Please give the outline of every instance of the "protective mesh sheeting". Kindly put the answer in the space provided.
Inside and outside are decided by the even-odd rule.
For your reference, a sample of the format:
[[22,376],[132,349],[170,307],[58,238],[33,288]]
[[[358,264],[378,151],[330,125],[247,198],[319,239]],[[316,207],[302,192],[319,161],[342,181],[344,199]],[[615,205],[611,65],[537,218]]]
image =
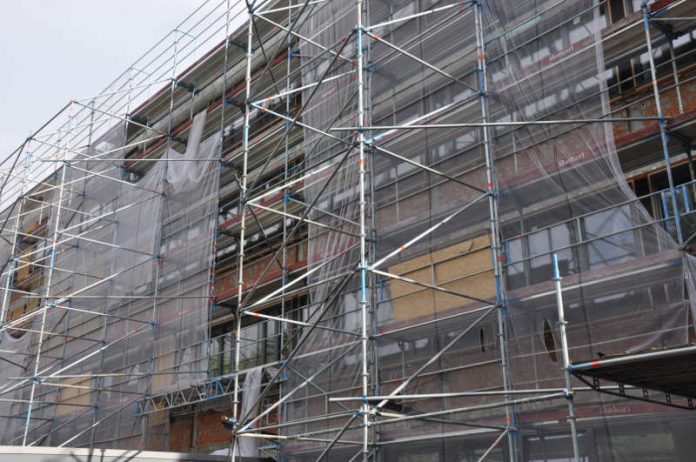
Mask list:
[[[671,224],[652,218],[627,186],[617,158],[612,124],[600,121],[610,116],[601,32],[607,25],[606,12],[587,0],[558,2],[483,2],[483,30],[486,43],[488,120],[502,125],[490,128],[500,211],[502,250],[509,307],[504,320],[511,363],[509,375],[513,389],[564,387],[552,283],[552,253],[559,255],[573,360],[678,346],[689,342],[689,304],[684,283],[693,295],[693,282],[684,269]],[[402,392],[412,394],[502,389],[503,381],[497,310],[487,311],[496,301],[496,283],[493,276],[488,202],[481,192],[487,189],[480,99],[473,9],[464,6],[378,28],[369,46],[369,113],[375,126],[433,123],[471,125],[427,130],[384,129],[370,133],[376,147],[369,155],[374,190],[376,240],[373,257],[377,261],[418,236],[428,234],[383,263],[379,269],[403,278],[384,277],[375,283],[377,348],[370,361],[379,378],[371,390],[386,395],[431,361]],[[478,460],[507,423],[501,395],[395,401],[387,409],[407,417],[384,419],[373,435],[384,444],[385,460],[431,460]],[[631,458],[638,452],[621,444],[636,435],[630,431],[659,421],[664,428],[648,432],[683,453],[683,434],[691,418],[668,424],[673,415],[656,406],[592,393],[578,395],[578,413],[587,419],[581,426],[581,449],[585,458],[612,452]],[[358,348],[330,368],[331,378],[314,380],[288,401],[284,421],[327,415],[325,420],[287,427],[286,435],[329,429],[340,430],[358,403],[340,407],[326,396],[360,396]],[[521,436],[515,439],[526,452],[525,460],[568,456],[567,401],[546,399],[518,406],[515,417]],[[306,358],[293,360],[289,378],[290,390],[351,347],[350,336],[315,331],[303,349]],[[303,34],[327,46],[351,30],[355,13],[345,16],[348,5],[338,3],[316,8]],[[309,243],[309,269],[317,269],[310,282],[337,274],[332,265],[319,266],[342,249],[338,234],[309,224],[310,237],[327,236]],[[378,2],[369,2],[369,22],[374,24],[427,10],[434,2]],[[325,103],[312,102],[303,122],[324,129],[341,106],[334,84]],[[343,321],[329,326],[359,328],[347,321],[358,312],[356,283],[349,283],[332,314]],[[313,460],[325,444],[300,442],[283,445],[294,460]],[[358,187],[356,177],[340,177],[329,189],[342,200]],[[348,459],[356,452],[339,442],[330,455]],[[359,430],[355,424],[340,437],[359,442]],[[570,122],[511,126],[504,123],[541,120]],[[303,73],[304,86],[318,80],[321,72]],[[335,208],[336,213],[355,218],[354,209]],[[321,301],[320,289],[311,288],[311,302]],[[321,139],[315,131],[305,129],[305,140]],[[428,289],[428,285],[436,284],[460,295]],[[435,415],[428,421],[412,417],[426,411]],[[353,382],[333,374],[350,372],[353,363]],[[503,449],[495,449],[489,457],[503,459]],[[413,162],[441,171],[444,175],[417,167]],[[457,81],[426,65],[437,65]],[[304,44],[302,56],[313,56]],[[341,126],[356,124],[347,118]]]
[[[251,417],[255,417],[256,413],[254,406],[260,394],[261,381],[263,374],[263,367],[257,367],[248,371],[245,378],[242,390],[243,396],[241,410],[242,414],[250,413]],[[234,441],[235,446],[232,451],[233,454],[237,454],[243,457],[255,457],[258,453],[259,440],[256,438],[245,438],[243,437]]]
[[[123,243],[119,239],[119,219],[124,222],[120,195],[130,195],[125,188],[137,188],[121,182],[120,162],[94,161],[100,157],[118,159],[123,156],[122,146],[125,140],[125,126],[120,125],[96,142],[57,173],[50,196],[52,205],[48,219],[45,244],[47,256],[42,285],[37,292],[50,298],[40,300],[42,305],[51,303],[59,305],[46,310],[46,334],[41,342],[38,370],[40,375],[52,374],[65,377],[45,380],[55,386],[41,386],[36,388],[37,398],[46,403],[61,403],[36,406],[33,411],[28,441],[56,444],[85,429],[94,421],[89,407],[102,397],[93,389],[102,387],[90,376],[100,371],[101,361],[111,353],[106,350],[101,354],[98,350],[103,341],[108,341],[108,332],[114,328],[110,321],[115,321],[119,329],[122,322],[109,316],[120,303],[115,297],[130,295],[130,286],[125,285],[126,291],[121,293],[116,287],[118,276],[112,274],[129,270],[115,267]],[[38,353],[42,314],[40,314],[33,319],[33,344],[30,350]],[[160,195],[151,192],[142,208],[155,207],[155,217]],[[150,239],[148,247],[140,250],[149,256],[139,259],[139,264],[151,258],[155,240]],[[56,423],[54,435],[50,433],[52,421]],[[35,362],[27,371],[30,375],[34,373]],[[51,246],[55,235],[57,245]]]
[[[302,309],[302,321],[313,322],[319,319],[318,327],[311,332],[306,329],[295,337],[305,339],[294,358],[287,363],[287,382],[283,385],[284,395],[297,388],[283,408],[282,415],[284,421],[308,420],[310,422],[286,427],[281,432],[288,435],[326,430],[344,425],[352,413],[349,406],[329,403],[325,394],[336,395],[342,390],[357,390],[360,382],[361,355],[357,340],[361,328],[356,270],[359,259],[359,191],[357,187],[359,180],[358,152],[353,146],[353,133],[331,132],[340,139],[325,136],[313,129],[304,129],[305,166],[317,173],[305,179],[302,191],[306,203],[315,205],[309,213],[307,258],[308,268],[312,272],[306,280],[310,287],[308,305]],[[300,41],[303,86],[325,80],[315,93],[313,86],[303,91],[303,123],[326,133],[333,127],[355,123],[351,116],[357,109],[357,92],[354,59],[357,41],[352,33],[356,15],[355,4],[348,2],[315,5],[306,12],[300,30],[318,44],[336,51],[342,48],[341,56],[329,67],[332,56],[317,46]],[[290,453],[306,452],[315,455],[327,445],[308,441],[289,441],[282,444],[281,450]],[[349,430],[343,435],[347,438],[358,438],[357,431]],[[338,418],[320,419],[315,417],[341,413]],[[307,378],[312,378],[311,385],[298,388]],[[331,435],[330,431],[319,436]]]
[[[170,150],[166,155],[167,162],[157,162],[134,184],[123,179],[121,161],[125,140],[125,126],[118,126],[60,170],[50,199],[53,205],[48,221],[47,243],[57,236],[56,246],[44,245],[53,257],[37,291],[48,296],[44,338],[41,342],[40,363],[32,362],[20,376],[33,375],[35,366],[43,380],[36,393],[27,441],[39,444],[135,448],[164,448],[168,429],[157,416],[147,418],[139,415],[137,403],[143,396],[202,383],[206,378],[210,271],[217,205],[220,134],[200,142],[205,112],[195,119],[185,155]],[[21,338],[32,340],[28,350],[36,354],[39,344],[38,332]],[[17,442],[17,432],[9,429],[3,433],[3,442]],[[25,399],[29,398],[30,381],[16,385]],[[33,317],[32,331],[39,332],[43,315]],[[19,414],[26,416],[26,404]]]
[[[489,232],[487,228],[488,204],[483,193],[486,187],[483,151],[480,146],[480,131],[474,128],[454,128],[432,130],[382,130],[371,133],[377,145],[373,170],[376,235],[376,261],[401,250],[377,268],[403,279],[386,276],[377,284],[377,314],[382,334],[378,343],[380,392],[388,393],[409,377],[448,342],[457,331],[452,326],[465,327],[461,319],[453,319],[448,326],[434,319],[449,317],[455,309],[483,307],[495,299],[495,285],[492,275]],[[390,24],[372,31],[379,38],[371,40],[371,106],[374,126],[439,123],[478,123],[480,116],[476,91],[477,79],[471,71],[476,53],[472,13],[462,6],[449,11]],[[369,2],[371,24],[393,21],[427,10],[431,6],[414,2]],[[442,379],[432,376],[413,380],[407,390],[444,391]],[[409,403],[409,413],[441,407],[442,403]],[[382,430],[386,439],[409,435],[393,426]],[[429,289],[433,284],[469,297]],[[428,371],[438,370],[438,361]],[[427,327],[417,328],[423,322]]]
[[[4,358],[8,359],[12,358],[12,363],[5,360],[0,368],[0,378],[4,384],[13,383],[18,377],[22,377],[25,373],[26,369],[31,362],[31,357],[25,353],[29,351],[31,339],[31,335],[25,335],[20,338],[16,338],[5,331],[0,337],[0,347]],[[3,442],[17,437],[22,434],[24,421],[21,417],[22,410],[26,405],[20,402],[12,402],[11,400],[23,400],[23,390],[18,389],[2,395],[6,401],[0,402],[0,413],[3,417],[4,424],[3,433]]]
[[[577,288],[567,291],[566,306],[577,311],[569,315],[572,356],[581,359],[607,354],[681,345],[687,341],[688,319],[677,246],[665,230],[648,215],[625,184],[615,154],[611,124],[546,124],[512,130],[507,126],[492,130],[508,273],[507,280],[511,300],[509,330],[513,387],[518,388],[562,387],[557,340],[549,340],[555,330],[555,303],[549,295],[552,251],[559,254],[566,283]],[[602,17],[586,3],[565,2],[556,9],[563,18],[585,11],[576,21],[565,23],[542,14],[543,6],[498,3],[486,6],[486,38],[508,33],[487,45],[490,121],[498,122],[549,119],[586,119],[607,117],[609,111],[598,76],[606,75],[596,64],[603,61],[593,35],[602,25]],[[500,355],[495,318],[489,315],[408,386],[406,392],[423,393],[500,387],[500,364],[495,361]],[[390,344],[382,340],[380,352],[392,351],[391,361],[381,352],[381,390],[388,391],[391,376],[399,377],[397,351],[402,357],[401,366],[413,371],[474,322],[462,317],[461,323],[439,323],[432,333],[421,327],[399,332]],[[396,268],[438,282],[439,267],[446,274],[447,264],[432,265],[439,258],[450,262],[454,274],[466,274],[475,263],[475,253],[458,263],[457,251],[447,249],[445,239],[431,240],[412,250],[422,256]],[[490,398],[447,399],[399,402],[401,412],[410,413],[436,411],[445,416],[454,408],[484,405]],[[412,310],[414,320],[401,322],[406,328],[417,324],[414,314],[423,315],[423,305],[437,307],[437,300],[409,293],[405,284],[398,288],[391,282],[392,309]],[[454,432],[453,426],[411,423],[385,424],[384,439]],[[447,458],[483,451],[495,435],[480,438],[474,430],[463,434],[466,450],[443,440],[439,452]],[[449,130],[449,142],[429,136],[442,152],[456,152],[481,140],[475,132]],[[436,120],[441,123],[474,121],[465,96],[459,96],[449,88],[450,97],[439,105],[463,102]],[[482,413],[452,413],[450,421],[504,425],[505,415],[501,407]],[[443,235],[462,243],[462,229],[484,231],[487,209],[478,214],[473,210],[465,212],[466,222]],[[445,164],[448,172],[468,169],[474,178],[483,176],[475,154],[470,151]],[[622,400],[587,395],[579,398],[586,412],[615,412],[611,405]],[[490,272],[461,286],[463,291],[484,298],[493,291]],[[548,414],[518,414],[520,421],[537,423],[522,427],[524,431],[535,430]],[[422,444],[405,445],[403,454],[424,451]],[[509,26],[500,11],[508,11],[519,23]],[[555,55],[548,45],[571,47]],[[405,292],[412,304],[396,304]],[[434,207],[426,205],[416,216],[426,215]],[[543,18],[536,28],[523,21]],[[637,407],[628,407],[620,415],[636,412]],[[465,250],[477,249],[475,237]],[[577,229],[586,234],[572,241]],[[471,191],[455,197],[471,198]],[[441,89],[432,96],[448,93]],[[574,218],[574,223],[557,224]]]
[[[321,329],[325,327],[358,334],[361,328],[358,282],[354,277],[343,286],[331,279],[357,268],[358,254],[346,250],[356,243],[357,226],[345,224],[316,210],[309,215],[317,224],[309,223],[308,265],[315,271],[308,280],[309,284],[330,280],[310,289],[310,314],[328,300],[336,304],[328,307],[327,319],[311,335],[297,358],[289,363],[287,391],[311,377],[311,384],[297,391],[285,408],[284,421],[307,419],[312,422],[285,427],[286,435],[323,430],[329,435],[351,422],[349,428],[342,433],[341,440],[352,441],[361,439],[360,419],[355,420],[355,403],[330,403],[325,395],[360,396],[361,351],[355,336]],[[374,171],[377,241],[373,258],[380,258],[462,207],[462,198],[477,198],[470,186],[443,181],[441,176],[425,173],[386,152],[368,152],[369,169]],[[374,41],[372,67],[366,78],[372,79],[374,124],[403,123],[422,113],[424,107],[406,104],[397,108],[390,105],[395,91],[410,93],[399,102],[417,100],[445,83],[448,79]],[[309,179],[305,191],[308,204],[316,197],[321,208],[356,223],[358,219],[358,173],[356,152],[349,152],[345,166],[334,172],[333,166],[326,169],[321,181]],[[408,306],[418,302],[425,318],[431,318],[462,298],[444,295],[436,297],[432,292],[411,284],[404,288],[398,282],[379,285],[376,295],[380,302],[377,314],[381,322],[409,321]],[[302,121],[323,131],[333,125],[352,125],[356,121],[342,113],[356,109],[354,98],[356,82],[353,76],[343,76],[322,86],[320,102],[310,101]],[[463,172],[464,159],[458,165],[441,146],[454,136],[451,131],[435,135],[384,136],[380,146],[418,163],[429,165],[436,163],[454,173]],[[355,24],[355,5],[335,3],[315,9],[307,23],[305,34],[325,46],[340,42],[339,38],[348,37]],[[408,261],[429,247],[451,245],[472,233],[458,214],[433,237],[407,250],[399,259],[407,264],[396,272],[419,280],[419,275],[409,274],[421,269]],[[305,129],[306,163],[318,166],[323,159],[340,157],[346,147],[309,129]],[[403,336],[395,336],[379,341],[379,363],[384,359],[385,391],[412,370],[395,366],[394,356],[400,356],[398,344],[404,343]],[[393,35],[380,35],[419,55],[429,53],[444,36],[461,27],[462,21],[454,20],[439,34],[431,33],[423,49],[416,39],[419,30],[399,31]],[[327,68],[326,64],[312,66],[311,58],[321,53],[319,48],[302,44],[302,56],[308,58],[308,68],[303,74],[303,85],[316,82]],[[301,458],[314,458],[327,444],[304,442],[283,443],[283,451]],[[414,6],[390,5],[375,2],[371,15],[372,22],[391,18],[391,14],[405,15]],[[411,365],[432,352],[433,342],[412,338]],[[484,238],[472,251],[482,253],[486,269],[490,270],[490,255]],[[330,453],[332,457],[352,456],[353,449],[339,442]],[[471,84],[459,83],[457,99],[472,95]],[[463,37],[448,49],[438,49],[440,60],[444,61],[449,52],[469,39]],[[352,68],[339,62],[327,73],[328,78]],[[486,203],[470,205],[472,213],[484,217]],[[344,55],[355,58],[355,38],[351,37]],[[476,151],[465,161],[480,168],[480,152]],[[473,170],[466,179],[481,188],[484,184]],[[462,285],[463,278],[453,281],[443,272],[438,282]],[[475,144],[475,138],[460,138],[460,146]],[[433,329],[423,336],[438,336],[438,329]],[[395,310],[391,299],[401,298]],[[323,420],[312,419],[322,415],[334,416]],[[433,111],[443,103],[432,101]],[[468,45],[462,55],[474,51]],[[302,93],[306,99],[313,92],[309,90]],[[433,283],[428,276],[419,282]],[[315,143],[324,148],[314,152]],[[375,352],[369,352],[367,357],[374,358]],[[416,389],[428,389],[427,383]]]
[[[556,307],[550,284],[552,253],[558,254],[563,284],[571,359],[579,362],[612,355],[683,345],[689,341],[689,309],[683,283],[685,274],[678,245],[666,230],[671,225],[654,221],[625,183],[614,145],[613,126],[609,123],[568,123],[496,128],[494,140],[503,234],[507,256],[511,370],[512,382],[516,388],[539,388],[562,387]],[[490,36],[502,36],[488,47],[492,121],[565,120],[599,119],[612,117],[606,87],[601,30],[606,26],[606,17],[589,1],[574,1],[550,8],[538,2],[496,2],[488,8],[486,16]],[[645,406],[596,394],[580,394],[576,400],[578,413],[584,417],[580,432],[585,438],[582,450],[586,457],[592,457],[592,444],[608,444],[615,454],[628,454],[632,451],[619,449],[622,434],[631,425],[668,419],[658,406]],[[567,415],[565,403],[561,399],[517,410],[522,434],[542,433],[546,420]],[[551,452],[564,446],[568,451],[571,441],[566,437]],[[644,420],[636,416],[642,409],[654,414]],[[534,447],[535,436],[527,436],[525,442]],[[678,437],[665,429],[662,438]],[[619,423],[621,416],[632,423]],[[537,17],[532,27],[526,21]]]
[[[551,254],[558,253],[563,281],[571,358],[577,361],[686,344],[689,339],[688,298],[684,292],[682,260],[676,243],[662,225],[650,216],[625,183],[613,141],[613,128],[611,123],[569,123],[496,128],[494,141],[504,238],[507,244],[511,367],[514,386],[522,388],[562,387],[556,328],[555,297],[550,292]],[[491,113],[493,121],[564,120],[600,119],[612,116],[606,90],[601,30],[607,21],[591,1],[571,1],[550,9],[539,2],[495,2],[486,12],[491,36],[503,35],[490,46]],[[602,395],[579,396],[579,411],[598,421],[607,409]],[[538,18],[534,26],[522,27],[530,16]],[[631,405],[626,404],[626,410],[613,413],[617,415],[630,414]],[[530,418],[530,429],[542,424]]]
[[171,371],[171,375],[163,375],[152,383],[152,393],[177,389],[204,379],[208,370],[206,342],[208,334],[208,311],[211,293],[211,271],[217,214],[217,203],[221,139],[218,133],[201,142],[201,137],[206,118],[205,111],[195,117],[186,151],[183,155],[169,149],[166,158],[176,160],[169,163],[166,178],[162,239],[160,246],[161,264],[159,271],[160,284],[156,312],[158,329],[155,346],[156,370]]
[[[357,244],[359,230],[356,224],[359,215],[358,190],[358,162],[357,151],[351,148],[352,133],[337,140],[326,136],[314,130],[305,130],[304,138],[305,152],[305,164],[317,172],[305,180],[303,192],[307,203],[316,205],[307,216],[315,223],[308,226],[308,245],[307,260],[310,267],[320,267],[308,280],[309,285],[354,270],[358,253],[353,250]],[[321,47],[301,43],[302,55],[307,57],[308,64],[302,71],[303,83],[312,83],[337,77],[322,85],[315,91],[311,88],[303,92],[303,122],[323,132],[328,132],[331,128],[347,121],[356,108],[356,79],[353,62],[349,59],[336,59],[330,69],[326,57],[331,57]],[[337,48],[350,36],[355,16],[355,5],[347,3],[340,5],[322,5],[309,12],[302,28],[315,42],[331,49]],[[333,284],[321,284],[311,291],[312,302],[317,302],[326,298]],[[352,56],[355,51],[355,40],[346,43],[343,55]]]
[[[495,288],[492,265],[485,165],[479,127],[454,127],[429,130],[385,129],[372,134],[378,145],[374,171],[377,244],[376,261],[401,249],[378,268],[395,276],[385,276],[377,285],[377,312],[380,336],[377,342],[378,358],[379,394],[388,394],[407,382],[402,394],[423,394],[473,390],[472,376],[485,388],[501,388],[502,382],[496,333]],[[447,12],[425,16],[374,30],[380,39],[372,42],[371,54],[374,71],[372,91],[374,126],[441,123],[477,124],[482,116],[477,93],[478,83],[474,73],[476,50],[473,13],[464,6]],[[390,446],[385,446],[387,460],[397,460],[405,454],[433,453],[447,441],[437,437],[442,434],[468,435],[474,453],[473,437],[486,441],[479,430],[458,424],[499,425],[505,416],[495,411],[481,415],[449,416],[448,410],[496,401],[496,397],[400,400],[387,403],[375,434]],[[371,12],[384,11],[385,16],[371,22],[395,20],[427,9],[430,5],[370,2]],[[401,447],[414,438],[426,440],[400,453],[389,448]],[[436,413],[430,420],[412,418],[420,413]],[[413,165],[389,153],[396,154],[422,166]],[[433,69],[435,65],[455,80]],[[427,288],[436,285],[450,292]],[[414,56],[405,56],[397,47]]]

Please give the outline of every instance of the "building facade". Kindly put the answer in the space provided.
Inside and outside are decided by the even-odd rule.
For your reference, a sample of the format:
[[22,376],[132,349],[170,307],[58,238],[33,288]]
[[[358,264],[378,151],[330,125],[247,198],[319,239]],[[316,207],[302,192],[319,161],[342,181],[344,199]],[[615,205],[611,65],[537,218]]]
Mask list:
[[230,448],[235,459],[324,460],[687,461],[694,455],[694,334],[696,203],[691,141],[696,133],[696,5],[687,0],[437,1],[292,1],[240,3],[208,1],[97,97],[71,103],[3,162],[2,291],[2,444],[208,452]]

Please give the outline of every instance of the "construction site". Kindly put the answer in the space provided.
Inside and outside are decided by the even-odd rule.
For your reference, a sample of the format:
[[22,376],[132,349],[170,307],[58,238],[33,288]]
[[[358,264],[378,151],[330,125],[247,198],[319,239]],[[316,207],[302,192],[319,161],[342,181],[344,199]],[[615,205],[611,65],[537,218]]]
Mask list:
[[188,453],[205,460],[268,461],[483,462],[689,462],[696,458],[696,167],[692,158],[696,137],[696,1],[688,0],[206,0],[98,95],[72,100],[0,162],[0,453],[41,451],[48,459],[11,457],[7,460],[75,460],[96,450],[130,450],[100,460],[132,460],[122,454]]

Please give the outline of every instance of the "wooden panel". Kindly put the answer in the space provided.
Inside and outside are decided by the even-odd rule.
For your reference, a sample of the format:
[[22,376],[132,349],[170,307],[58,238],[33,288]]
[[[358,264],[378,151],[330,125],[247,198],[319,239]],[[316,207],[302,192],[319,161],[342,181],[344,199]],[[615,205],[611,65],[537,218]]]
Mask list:
[[[492,299],[495,295],[495,285],[490,248],[490,236],[484,235],[448,247],[440,250],[405,261],[389,267],[389,273],[403,276],[427,284],[433,284],[481,299]],[[470,305],[472,301],[457,295],[452,295],[406,282],[392,279],[389,283],[395,320],[400,321],[431,315],[441,312]]]
[[[85,409],[74,405],[90,405],[91,388],[91,379],[79,378],[65,378],[60,382],[68,387],[61,388],[59,403],[56,408],[56,417],[71,414]],[[79,387],[87,387],[87,389],[83,388],[72,388],[72,386]]]
[[20,282],[26,280],[31,274],[33,270],[33,265],[30,264],[33,260],[34,255],[28,255],[35,249],[31,246],[21,251],[18,263],[18,268],[15,274],[15,281]]
[[28,298],[24,296],[20,296],[17,294],[13,294],[14,300],[11,300],[11,306],[8,317],[9,321],[19,318],[28,313],[36,310],[39,305],[40,299],[36,298]]

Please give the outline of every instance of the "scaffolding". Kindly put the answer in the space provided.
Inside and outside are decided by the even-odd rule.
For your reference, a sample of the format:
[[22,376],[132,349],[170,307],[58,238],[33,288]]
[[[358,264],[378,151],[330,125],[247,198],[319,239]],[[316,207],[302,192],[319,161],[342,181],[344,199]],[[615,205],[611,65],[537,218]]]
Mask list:
[[[171,445],[170,414],[208,404],[225,411],[232,434],[231,459],[264,455],[280,460],[602,460],[603,450],[631,458],[618,442],[630,426],[675,424],[674,435],[693,425],[693,320],[696,296],[691,251],[696,229],[690,206],[696,197],[689,131],[696,91],[689,68],[696,55],[696,8],[687,0],[644,2],[620,21],[610,21],[618,2],[589,0],[459,1],[296,0],[231,2],[209,0],[98,96],[70,103],[3,162],[2,281],[0,400],[4,444],[164,449]],[[634,157],[665,166],[665,188],[638,195],[623,178]],[[690,181],[677,180],[673,164],[689,167]],[[650,91],[626,93],[627,83],[645,82]],[[662,214],[650,213],[645,204],[660,201]],[[684,411],[677,417],[662,408]]]
[[[262,91],[251,77],[253,47],[247,48],[247,105],[285,121],[285,133],[299,125],[312,149],[305,153],[305,170],[256,195],[247,193],[247,164],[259,148],[245,130],[240,206],[241,230],[246,231],[248,209],[283,215],[294,185],[302,181],[311,200],[299,219],[309,227],[307,269],[255,301],[253,297],[258,278],[245,295],[244,271],[239,270],[234,371],[240,371],[241,329],[244,316],[250,315],[292,324],[288,317],[263,315],[261,308],[281,299],[303,279],[308,282],[313,309],[305,317],[313,322],[276,369],[257,400],[258,405],[281,377],[285,385],[277,400],[258,415],[240,409],[237,390],[231,419],[237,436],[279,440],[279,452],[303,459],[370,460],[379,452],[390,461],[389,445],[490,434],[478,461],[500,451],[508,461],[519,458],[517,410],[531,403],[565,400],[568,404],[573,459],[581,461],[574,402],[579,391],[604,391],[630,397],[630,386],[573,388],[572,372],[580,376],[584,366],[571,364],[560,285],[561,271],[555,254],[555,271],[548,265],[546,278],[557,283],[565,383],[554,382],[553,374],[540,374],[530,380],[521,369],[529,358],[539,355],[520,343],[529,336],[530,315],[546,296],[541,292],[508,302],[501,241],[512,236],[511,215],[542,201],[538,194],[582,195],[584,189],[604,190],[606,196],[568,205],[571,217],[594,216],[616,206],[628,224],[599,239],[608,240],[639,227],[643,246],[674,250],[685,242],[678,212],[674,214],[673,237],[649,218],[625,184],[613,142],[613,124],[658,123],[673,210],[679,210],[671,168],[667,121],[661,108],[651,31],[653,21],[691,21],[678,13],[685,5],[642,6],[642,18],[655,100],[655,114],[623,117],[609,106],[601,18],[602,2],[560,2],[554,5],[470,2],[434,5],[426,9],[357,3],[301,2],[267,10],[251,7],[247,42],[273,49],[254,33],[256,21],[273,24],[283,38],[278,47],[289,40],[288,61],[298,54],[302,102],[295,111],[272,110],[266,104],[289,94],[290,83],[279,93],[275,80]],[[689,305],[684,302],[682,282],[689,266],[672,253],[667,274],[661,275],[669,302],[646,323],[617,340],[608,332],[594,340],[612,354],[688,343]],[[444,376],[443,359],[491,320],[499,345],[495,362],[500,369],[498,381],[486,370],[486,390],[431,391],[453,385]],[[410,223],[376,205],[385,200],[386,177],[399,177],[407,170],[416,180],[412,189],[440,187],[448,192],[433,195]],[[425,328],[446,334],[428,358],[411,358],[414,366],[392,377],[389,364],[380,364],[393,346],[407,356],[403,342]],[[423,252],[434,261],[436,254],[483,253],[490,266],[471,258],[457,269],[478,265],[464,284],[439,277],[437,263],[423,264]],[[462,140],[465,147],[445,171],[425,152],[437,137]],[[519,186],[532,175],[516,162],[541,163],[538,174],[550,176],[579,160],[595,159],[561,174],[567,177],[536,182],[537,192]],[[562,272],[575,275],[580,300],[606,295],[600,281],[582,281],[582,270],[570,267],[568,255]],[[408,105],[421,92],[444,88],[450,93],[429,109]],[[557,40],[563,44],[543,62],[524,63],[529,49]],[[468,308],[440,318],[437,305],[453,304],[452,297]],[[258,427],[259,420],[280,407],[283,423]],[[402,327],[385,330],[380,326],[399,319],[397,308],[432,316],[401,315]],[[264,271],[274,264],[293,235],[296,225],[283,239]],[[585,319],[574,337],[590,336],[590,322]],[[388,428],[404,421],[423,423],[403,431]],[[569,243],[555,247],[565,254],[580,253]],[[282,191],[275,201],[276,209],[259,202]],[[537,36],[525,37],[525,28],[536,22]],[[690,394],[684,393],[682,408],[693,409]],[[503,409],[503,414],[475,414],[482,409]],[[527,226],[548,228],[535,216]],[[238,268],[243,268],[245,255],[242,238]],[[465,377],[456,385],[485,384]],[[406,230],[392,230],[390,225],[404,220]],[[574,347],[587,355],[588,340]],[[470,399],[461,407],[452,406],[458,397]],[[447,244],[458,241],[467,244],[453,251]],[[499,220],[501,204],[506,216],[505,230]],[[677,348],[660,355],[684,354]],[[397,307],[396,296],[410,300]],[[599,314],[593,322],[611,321]],[[559,108],[554,96],[567,101]],[[405,394],[410,387],[423,392]],[[287,82],[294,76],[288,65]]]
[[[5,159],[2,193],[3,301],[1,314],[3,354],[3,442],[7,444],[129,448],[158,447],[167,430],[166,425],[138,411],[142,397],[197,385],[206,381],[215,229],[217,218],[222,139],[218,120],[215,129],[206,131],[210,110],[199,111],[184,133],[173,134],[175,112],[197,100],[197,92],[187,88],[185,67],[200,60],[200,48],[218,44],[243,9],[209,1],[198,9],[97,96],[72,101]],[[158,97],[167,116],[152,126],[142,115]],[[126,158],[134,148],[155,143],[158,150],[150,157],[132,160]]]

